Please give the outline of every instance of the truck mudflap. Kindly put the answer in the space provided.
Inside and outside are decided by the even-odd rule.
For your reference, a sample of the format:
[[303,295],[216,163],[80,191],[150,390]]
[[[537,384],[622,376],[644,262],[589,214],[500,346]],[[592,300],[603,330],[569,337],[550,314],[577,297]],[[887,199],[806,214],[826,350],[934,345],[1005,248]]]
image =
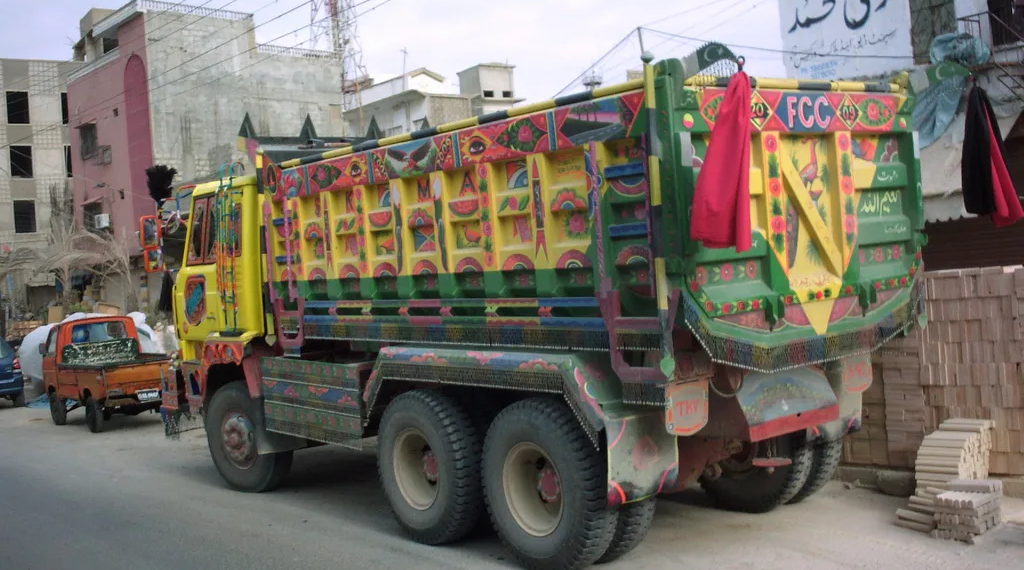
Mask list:
[[710,418],[706,426],[698,432],[698,436],[741,440],[754,442],[766,440],[777,436],[815,428],[840,419],[840,402],[824,371],[815,367],[802,368],[773,373],[749,372],[735,368],[718,366],[715,377],[710,381],[709,414]]
[[[678,473],[678,451],[674,436],[664,429],[664,409],[658,407],[626,405],[622,403],[621,385],[612,371],[607,355],[584,353],[561,353],[509,351],[470,351],[455,349],[404,347],[386,347],[381,350],[362,395],[368,410],[373,410],[382,386],[387,381],[411,381],[443,385],[457,385],[528,391],[563,396],[598,451],[606,449],[608,465],[608,502],[613,506],[642,500],[676,484]],[[602,446],[602,431],[608,443]]]

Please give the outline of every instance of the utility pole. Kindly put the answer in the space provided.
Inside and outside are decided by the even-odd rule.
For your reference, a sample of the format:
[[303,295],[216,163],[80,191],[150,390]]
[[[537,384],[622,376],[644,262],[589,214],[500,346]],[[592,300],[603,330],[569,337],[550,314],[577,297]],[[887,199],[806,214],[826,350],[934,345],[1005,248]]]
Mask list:
[[343,34],[344,25],[342,19],[348,16],[340,10],[339,3],[344,0],[328,0],[331,25],[332,43],[334,54],[340,64],[340,80],[341,92],[340,90],[342,113],[342,136],[347,136],[347,123],[344,119],[346,92],[348,88],[348,84],[346,58],[346,45],[348,40]]
[[402,79],[403,77],[402,90],[404,91],[408,89],[407,74],[406,63],[408,54],[407,49],[403,47],[400,51],[403,55],[402,66]]

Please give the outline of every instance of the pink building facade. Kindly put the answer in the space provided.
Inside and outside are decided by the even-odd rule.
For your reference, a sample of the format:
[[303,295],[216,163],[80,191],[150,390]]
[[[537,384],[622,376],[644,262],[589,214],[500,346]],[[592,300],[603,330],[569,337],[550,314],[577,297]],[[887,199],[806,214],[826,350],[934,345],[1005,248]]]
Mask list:
[[144,15],[136,13],[122,22],[109,23],[116,13],[101,22],[108,24],[103,30],[97,27],[83,33],[83,41],[92,43],[94,60],[70,80],[68,87],[71,157],[74,174],[73,187],[76,210],[85,228],[110,229],[118,239],[125,239],[131,255],[140,252],[136,232],[139,218],[156,212],[155,204],[147,192],[145,170],[154,163]]

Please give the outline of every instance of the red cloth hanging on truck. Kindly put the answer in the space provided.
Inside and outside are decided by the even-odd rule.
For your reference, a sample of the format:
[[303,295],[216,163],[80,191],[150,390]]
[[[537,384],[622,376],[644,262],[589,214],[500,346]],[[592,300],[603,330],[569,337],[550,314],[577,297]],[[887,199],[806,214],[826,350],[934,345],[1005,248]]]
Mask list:
[[751,82],[747,74],[740,70],[731,79],[714,125],[706,155],[696,184],[691,219],[690,239],[703,242],[704,247],[715,248],[735,247],[739,253],[750,249],[752,240],[751,230],[749,184],[751,129]]
[[989,215],[997,227],[1009,226],[1024,217],[1024,213],[1004,161],[1005,149],[996,117],[984,89],[974,84],[969,92],[965,117],[965,137],[962,153],[961,176],[962,192],[966,212],[978,215]]

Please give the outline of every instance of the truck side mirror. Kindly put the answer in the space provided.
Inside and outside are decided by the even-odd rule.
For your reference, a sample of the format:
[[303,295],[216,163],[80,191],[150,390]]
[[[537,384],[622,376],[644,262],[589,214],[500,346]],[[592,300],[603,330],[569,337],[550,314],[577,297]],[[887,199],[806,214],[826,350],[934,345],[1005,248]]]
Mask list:
[[46,350],[46,343],[40,343],[38,347],[39,354],[45,356],[47,351]]
[[153,215],[140,217],[140,229],[139,236],[141,248],[144,250],[160,246],[160,221],[158,217]]
[[161,248],[156,248],[151,248],[143,250],[144,260],[144,265],[146,273],[152,273],[164,271],[164,263]]

